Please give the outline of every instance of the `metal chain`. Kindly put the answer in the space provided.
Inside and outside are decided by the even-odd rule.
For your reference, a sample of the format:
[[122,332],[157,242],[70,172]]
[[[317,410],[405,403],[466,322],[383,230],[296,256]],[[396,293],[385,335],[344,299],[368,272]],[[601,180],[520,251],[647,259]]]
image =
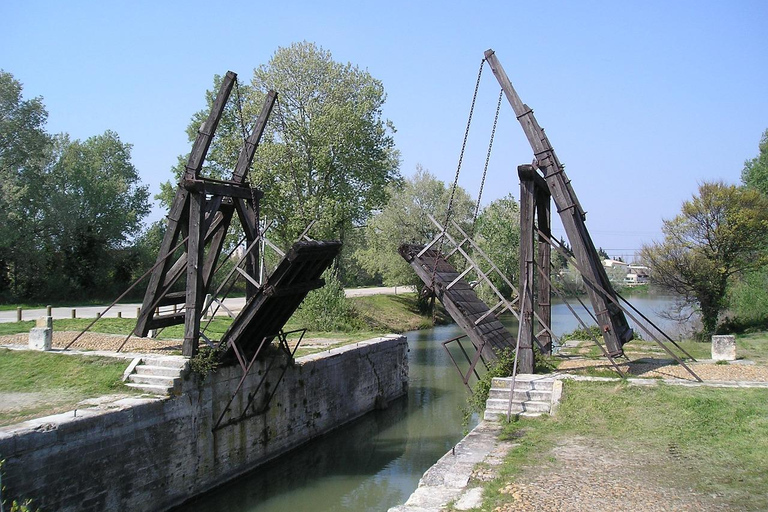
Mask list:
[[[431,279],[431,286],[434,298],[436,272],[438,259],[441,253],[445,236],[444,235],[448,228],[448,224],[452,211],[455,194],[465,151],[476,101],[484,65],[486,59],[482,59],[478,72],[465,132],[453,183],[446,213],[446,217],[443,226],[443,234],[440,238],[436,255],[434,259],[433,268]],[[433,306],[433,321],[434,319],[435,311]]]
[[279,97],[276,100],[277,111],[280,121],[283,134],[283,140],[289,161],[289,168],[293,177],[294,187],[294,191],[302,219],[305,225],[307,224],[307,219],[301,194],[299,188],[298,177],[293,162],[293,156],[287,137],[287,125],[286,125]]
[[503,90],[500,90],[491,134],[487,153],[484,166],[482,178],[474,213],[471,231],[474,235],[474,230],[478,215],[485,182],[494,140],[503,94]]
[[242,136],[243,148],[245,146],[247,139],[247,133],[244,122],[244,118],[243,114],[242,103],[239,86],[239,81],[237,77],[235,77],[235,81],[236,97],[240,124]]

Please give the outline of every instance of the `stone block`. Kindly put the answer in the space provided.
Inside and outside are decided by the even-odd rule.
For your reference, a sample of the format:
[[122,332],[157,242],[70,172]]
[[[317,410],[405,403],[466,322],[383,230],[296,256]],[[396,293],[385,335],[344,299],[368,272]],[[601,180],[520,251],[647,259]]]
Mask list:
[[736,352],[735,335],[713,335],[711,339],[711,351],[712,359],[716,361],[731,361],[736,360]]
[[51,350],[53,329],[49,327],[35,327],[30,330],[29,337],[29,348],[35,350],[47,351]]

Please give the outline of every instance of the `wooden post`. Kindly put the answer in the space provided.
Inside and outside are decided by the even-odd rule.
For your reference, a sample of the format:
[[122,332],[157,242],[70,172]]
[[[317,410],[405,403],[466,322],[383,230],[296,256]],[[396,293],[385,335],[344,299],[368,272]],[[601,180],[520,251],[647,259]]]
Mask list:
[[199,339],[200,321],[200,316],[203,294],[203,273],[200,267],[204,260],[204,204],[205,198],[204,193],[189,193],[189,239],[187,245],[187,271],[184,339],[182,349],[182,356],[191,357],[197,353]]
[[[522,127],[536,158],[536,165],[541,169],[551,193],[577,261],[583,274],[586,287],[607,347],[611,356],[622,355],[622,345],[630,340],[633,334],[621,309],[616,306],[618,299],[603,267],[585,224],[585,214],[574,192],[566,174],[542,128],[538,124],[531,108],[522,102],[497,58],[493,50],[486,50],[485,57],[490,66]],[[610,296],[606,296],[600,288],[607,291]]]
[[533,317],[534,271],[534,242],[535,184],[529,172],[534,172],[532,165],[522,165],[517,168],[520,179],[520,230],[519,289],[522,294],[519,302],[521,314],[519,324],[519,339],[518,368],[520,373],[533,373],[534,367],[533,342],[534,338]]
[[[535,310],[540,321],[539,332],[537,338],[543,354],[551,355],[552,351],[552,338],[548,330],[551,326],[551,283],[545,279],[537,279],[537,294],[535,304]],[[548,237],[551,237],[550,212],[551,197],[548,190],[537,186],[535,191],[536,199],[537,221],[538,230]],[[551,247],[545,238],[539,234],[537,252],[536,265],[549,275],[551,265]]]

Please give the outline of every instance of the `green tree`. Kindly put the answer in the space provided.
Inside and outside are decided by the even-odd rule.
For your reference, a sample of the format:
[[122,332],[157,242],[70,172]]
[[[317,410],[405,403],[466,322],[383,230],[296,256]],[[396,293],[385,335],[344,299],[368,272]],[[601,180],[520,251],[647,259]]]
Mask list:
[[[389,192],[390,200],[382,209],[371,217],[364,230],[366,242],[363,247],[356,252],[355,257],[361,266],[371,274],[380,276],[385,285],[401,285],[408,284],[421,285],[421,281],[398,253],[398,247],[405,243],[426,244],[438,234],[438,230],[429,219],[429,214],[440,222],[444,222],[451,192],[451,188],[420,166],[417,166],[416,173],[401,184],[392,184]],[[465,190],[457,187],[451,214],[451,219],[468,229],[472,219],[474,207],[473,202]]]
[[662,229],[665,236],[664,241],[644,246],[641,251],[641,257],[651,268],[654,283],[678,294],[688,303],[698,306],[702,316],[704,336],[714,332],[721,312],[725,306],[725,299],[729,284],[733,277],[745,271],[758,268],[768,263],[768,198],[753,190],[740,188],[720,182],[700,184],[697,196],[683,203],[681,214],[670,220],[665,220]]
[[[311,236],[319,238],[347,239],[352,229],[365,223],[370,213],[386,205],[390,185],[400,182],[398,151],[394,147],[393,124],[381,116],[386,97],[382,83],[357,66],[335,62],[330,52],[312,43],[302,42],[277,49],[268,63],[255,69],[250,85],[240,84],[224,115],[211,148],[204,171],[213,177],[225,177],[234,168],[242,142],[242,131],[237,94],[241,101],[244,120],[249,122],[257,117],[268,90],[278,91],[278,101],[255,157],[249,180],[265,192],[262,207],[262,217],[277,223],[270,232],[271,238],[280,245],[289,245],[313,219],[318,219]],[[207,113],[208,109],[194,115],[188,130],[191,140]],[[162,197],[168,204],[172,198],[173,187],[166,183]],[[213,92],[208,92],[209,107],[213,99]],[[176,170],[177,177],[183,169],[180,165]]]
[[746,161],[743,168],[741,177],[745,186],[759,191],[768,196],[768,129],[766,129],[762,135],[759,145],[759,155]]
[[48,114],[40,98],[24,100],[22,96],[23,86],[10,73],[0,70],[0,297],[7,296],[12,291],[17,294],[24,291],[17,286],[18,275],[29,273],[30,263],[40,258],[34,251],[34,240],[38,234],[39,214],[36,210],[38,203],[34,201],[34,189],[39,185],[41,173],[46,165],[51,139],[44,129]]
[[125,250],[131,238],[139,234],[142,220],[150,210],[148,188],[141,184],[138,172],[131,162],[131,144],[123,143],[115,132],[107,131],[101,135],[91,137],[84,141],[71,141],[66,134],[57,136],[55,142],[55,158],[46,175],[44,193],[47,203],[46,237],[49,253],[55,255],[54,264],[67,281],[66,286],[75,290],[90,291],[103,287],[115,279],[123,285],[130,277],[131,260],[137,260],[138,256],[127,254]]

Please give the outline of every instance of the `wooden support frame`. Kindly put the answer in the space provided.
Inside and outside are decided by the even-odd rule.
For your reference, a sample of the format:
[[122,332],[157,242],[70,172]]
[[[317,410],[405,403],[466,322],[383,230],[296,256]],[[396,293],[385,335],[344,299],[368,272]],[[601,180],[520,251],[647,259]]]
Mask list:
[[[533,373],[533,341],[537,343],[542,353],[548,355],[552,353],[552,335],[549,326],[551,322],[551,283],[547,280],[537,279],[534,267],[549,268],[551,257],[551,249],[548,243],[542,243],[542,238],[536,232],[550,233],[550,207],[551,197],[546,183],[536,172],[532,165],[519,165],[518,170],[520,181],[520,264],[519,281],[521,291],[525,282],[529,283],[526,294],[521,297],[521,311],[525,311],[526,319],[521,318],[519,328],[521,332],[519,364],[523,373]],[[539,329],[535,331],[535,321],[539,322]],[[536,237],[538,244],[533,244]]]
[[[259,203],[263,193],[247,185],[247,174],[278,95],[273,90],[267,94],[260,114],[250,135],[244,142],[230,180],[216,180],[201,176],[201,170],[213,137],[237,78],[236,74],[230,71],[224,77],[206,122],[200,128],[178,187],[168,218],[168,225],[158,256],[158,262],[150,278],[134,333],[145,337],[151,330],[172,325],[184,324],[183,355],[190,357],[197,353],[200,335],[200,327],[204,306],[203,301],[210,288],[224,242],[234,214],[236,213],[245,232],[246,252],[245,272],[252,276],[256,275],[259,258],[257,243],[259,239]],[[177,257],[171,257],[170,251],[183,234],[187,242]],[[185,293],[170,291],[182,276],[186,276]],[[249,298],[256,294],[257,286],[248,279],[246,289]],[[174,314],[158,314],[159,306],[174,305]],[[176,312],[176,306],[184,303],[184,312]]]
[[[631,339],[633,335],[623,311],[615,305],[616,294],[608,279],[585,224],[585,214],[575,194],[568,178],[547,137],[534,116],[532,109],[522,102],[493,50],[485,51],[485,59],[489,64],[526,135],[535,157],[535,165],[542,171],[576,257],[579,262],[590,299],[599,321],[605,342],[612,357],[623,354],[622,346]],[[600,290],[605,290],[608,296]]]

